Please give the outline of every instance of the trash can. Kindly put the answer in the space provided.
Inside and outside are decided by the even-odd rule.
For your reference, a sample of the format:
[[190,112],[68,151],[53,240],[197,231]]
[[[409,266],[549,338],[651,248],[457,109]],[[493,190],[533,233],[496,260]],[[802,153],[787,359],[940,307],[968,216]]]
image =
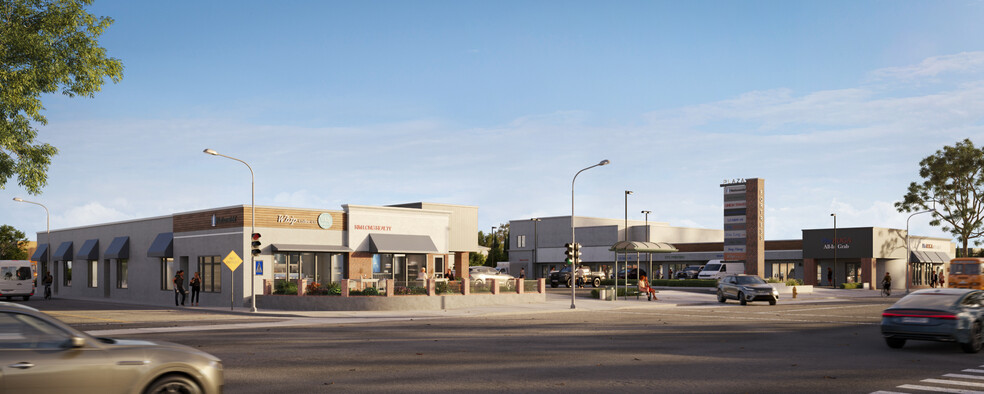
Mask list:
[[612,286],[607,286],[599,290],[599,299],[604,300],[613,300],[616,294],[615,290]]

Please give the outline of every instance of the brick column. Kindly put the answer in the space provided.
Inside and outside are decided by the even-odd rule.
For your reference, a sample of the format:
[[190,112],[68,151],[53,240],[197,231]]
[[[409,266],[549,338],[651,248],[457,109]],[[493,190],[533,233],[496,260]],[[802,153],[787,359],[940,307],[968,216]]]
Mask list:
[[306,292],[305,292],[307,284],[307,280],[305,279],[296,279],[295,282],[297,286],[297,296],[301,296],[305,295]]
[[431,278],[426,280],[426,285],[428,296],[435,296],[436,294],[436,282],[434,278]]
[[386,297],[393,297],[394,295],[394,280],[392,279],[385,279],[385,285],[386,289],[385,294]]
[[524,279],[522,278],[517,278],[515,279],[514,279],[516,283],[516,290],[517,294],[523,294],[524,292]]
[[499,294],[499,279],[491,279],[491,292],[494,296]]
[[350,280],[348,279],[343,279],[340,284],[341,290],[341,296],[344,297],[349,297],[350,284]]
[[545,283],[545,278],[540,278],[536,281],[538,281],[538,293],[545,293],[546,286]]
[[817,280],[817,273],[818,265],[816,259],[808,258],[804,258],[803,262],[804,280],[804,285],[811,285],[818,286]]
[[263,279],[263,285],[262,294],[267,295],[268,295],[272,294],[273,284],[273,280]]

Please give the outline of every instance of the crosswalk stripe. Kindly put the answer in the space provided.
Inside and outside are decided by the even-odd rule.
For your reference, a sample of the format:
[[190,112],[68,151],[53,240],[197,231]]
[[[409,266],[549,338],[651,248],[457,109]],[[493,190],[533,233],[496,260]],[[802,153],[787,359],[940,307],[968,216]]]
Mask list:
[[961,372],[981,373],[984,373],[984,370],[978,369],[966,369]]
[[957,374],[946,374],[942,377],[957,378],[971,379],[980,380],[984,380],[984,376],[975,375]]
[[949,393],[966,394],[984,394],[984,391],[976,391],[972,390],[956,389],[937,387],[916,385],[908,385],[903,385],[897,387],[903,389],[918,390]]
[[925,379],[920,382],[928,383],[947,384],[952,385],[974,387],[979,387],[984,388],[984,383],[969,382],[953,380],[933,379]]

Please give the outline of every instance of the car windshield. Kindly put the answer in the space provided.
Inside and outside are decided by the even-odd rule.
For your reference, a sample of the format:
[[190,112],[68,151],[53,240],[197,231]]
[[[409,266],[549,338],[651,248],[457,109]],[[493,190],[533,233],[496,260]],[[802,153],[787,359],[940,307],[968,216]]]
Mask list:
[[767,283],[762,279],[756,276],[739,276],[735,278],[737,279],[738,284],[744,285],[761,284]]
[[927,294],[911,294],[903,298],[894,304],[891,308],[907,308],[930,309],[951,309],[964,294],[949,294],[929,293]]
[[558,272],[570,272],[571,269],[570,266],[565,266]]
[[950,274],[957,275],[977,275],[981,273],[980,268],[980,264],[974,262],[962,263],[952,262],[950,268]]
[[719,270],[720,268],[720,264],[710,264],[706,265],[704,270],[710,272],[715,272]]

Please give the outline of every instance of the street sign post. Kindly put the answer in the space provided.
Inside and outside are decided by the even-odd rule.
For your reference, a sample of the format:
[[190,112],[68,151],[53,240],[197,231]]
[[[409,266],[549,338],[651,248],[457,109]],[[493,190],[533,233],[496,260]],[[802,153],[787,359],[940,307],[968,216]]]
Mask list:
[[234,288],[235,281],[234,277],[235,270],[244,262],[234,251],[230,251],[230,253],[222,260],[225,265],[231,270],[230,281],[232,284],[230,300],[230,309],[234,311],[234,297],[235,299]]

